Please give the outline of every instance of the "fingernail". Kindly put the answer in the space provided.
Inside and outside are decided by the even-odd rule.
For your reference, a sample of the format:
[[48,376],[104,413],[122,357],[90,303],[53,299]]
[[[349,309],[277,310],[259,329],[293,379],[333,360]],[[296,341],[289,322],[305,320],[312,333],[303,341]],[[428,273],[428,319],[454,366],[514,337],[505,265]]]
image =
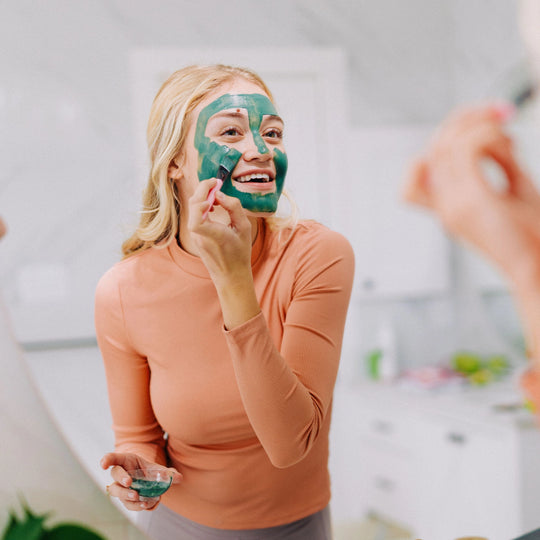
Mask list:
[[130,492],[128,495],[128,498],[131,500],[135,500],[136,498],[136,494],[134,492]]
[[147,503],[145,502],[141,502],[140,505],[140,507],[144,509],[145,508],[147,508]]
[[122,484],[126,487],[130,486],[129,485],[129,480],[128,478],[124,478],[122,481]]
[[510,120],[514,116],[516,111],[516,107],[511,103],[505,103],[507,102],[496,105],[493,109],[497,115],[500,120],[504,122]]

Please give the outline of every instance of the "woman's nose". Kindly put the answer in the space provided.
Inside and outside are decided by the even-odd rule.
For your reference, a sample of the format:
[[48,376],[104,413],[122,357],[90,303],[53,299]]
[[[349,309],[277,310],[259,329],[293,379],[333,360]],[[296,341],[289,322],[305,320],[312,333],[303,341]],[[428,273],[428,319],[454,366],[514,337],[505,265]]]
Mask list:
[[255,159],[266,161],[272,158],[270,150],[261,136],[258,132],[252,133],[252,137],[247,140],[246,148],[243,154],[245,159],[249,161]]

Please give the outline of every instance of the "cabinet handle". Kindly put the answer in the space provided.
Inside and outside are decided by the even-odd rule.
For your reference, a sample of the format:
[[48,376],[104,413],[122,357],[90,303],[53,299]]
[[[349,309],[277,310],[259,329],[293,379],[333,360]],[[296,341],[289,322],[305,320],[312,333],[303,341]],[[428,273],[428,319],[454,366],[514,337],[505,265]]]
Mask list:
[[447,437],[450,442],[461,445],[466,444],[467,440],[464,434],[454,432],[450,432]]

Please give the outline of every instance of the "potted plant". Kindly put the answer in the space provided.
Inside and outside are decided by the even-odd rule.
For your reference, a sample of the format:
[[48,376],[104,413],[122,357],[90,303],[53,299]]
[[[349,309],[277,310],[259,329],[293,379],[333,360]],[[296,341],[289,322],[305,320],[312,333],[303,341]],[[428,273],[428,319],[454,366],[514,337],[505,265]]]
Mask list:
[[2,533],[1,540],[107,540],[101,535],[85,526],[75,523],[62,523],[46,528],[45,523],[50,516],[50,513],[39,515],[34,513],[25,502],[22,502],[23,514],[22,518],[18,517],[14,511],[10,511],[10,518],[6,528]]

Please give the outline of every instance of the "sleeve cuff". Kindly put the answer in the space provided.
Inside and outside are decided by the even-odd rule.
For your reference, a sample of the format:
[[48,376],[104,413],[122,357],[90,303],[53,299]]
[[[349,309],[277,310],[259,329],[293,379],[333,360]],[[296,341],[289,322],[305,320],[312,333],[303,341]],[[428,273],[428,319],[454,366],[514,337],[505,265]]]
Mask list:
[[258,333],[261,331],[261,327],[266,329],[267,327],[266,320],[262,311],[247,321],[240,325],[228,331],[224,326],[222,330],[227,338],[240,339],[247,338],[251,337],[254,333]]

